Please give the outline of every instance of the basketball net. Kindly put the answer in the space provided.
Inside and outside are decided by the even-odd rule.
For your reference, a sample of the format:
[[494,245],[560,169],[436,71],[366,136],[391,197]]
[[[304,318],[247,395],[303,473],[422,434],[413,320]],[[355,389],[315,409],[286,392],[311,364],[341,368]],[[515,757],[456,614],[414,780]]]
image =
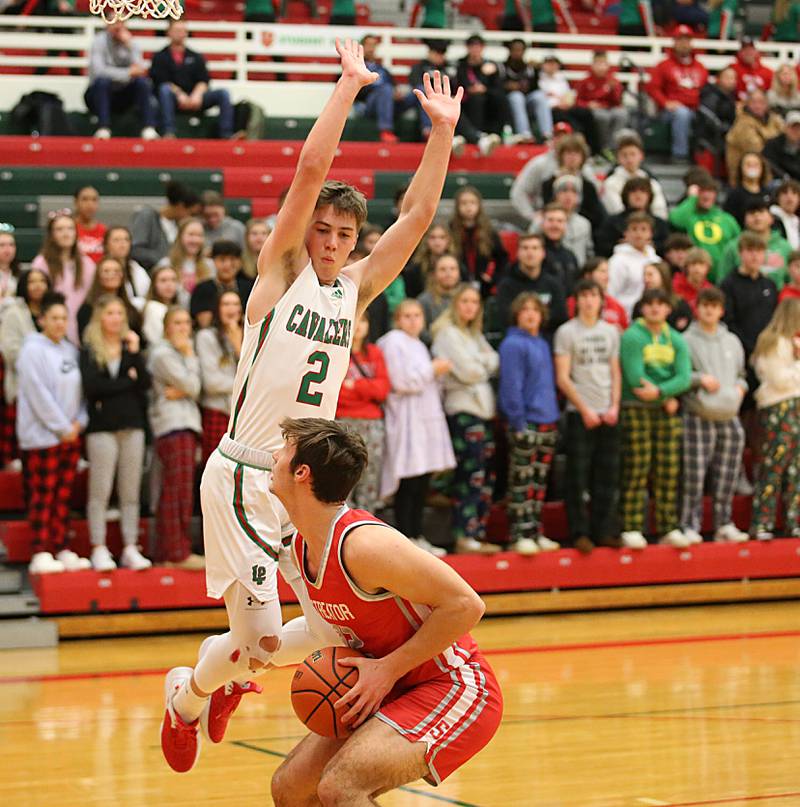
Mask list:
[[168,17],[179,19],[183,12],[180,0],[90,0],[90,11],[95,14],[101,16],[105,22],[109,24],[127,20],[133,16],[138,16],[145,18],[162,19]]

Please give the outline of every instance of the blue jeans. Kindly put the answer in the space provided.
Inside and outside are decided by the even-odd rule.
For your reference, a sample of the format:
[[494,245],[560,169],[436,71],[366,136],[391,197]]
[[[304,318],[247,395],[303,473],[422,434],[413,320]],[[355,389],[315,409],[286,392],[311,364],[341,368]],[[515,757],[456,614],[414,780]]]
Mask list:
[[[203,96],[201,108],[202,112],[213,107],[219,107],[219,137],[225,139],[231,137],[233,133],[234,115],[233,108],[228,91],[224,89],[206,91]],[[177,106],[177,99],[169,84],[162,84],[158,89],[157,95],[161,109],[162,119],[162,134],[174,134]]]
[[360,103],[359,107],[363,109],[363,114],[368,117],[376,119],[379,131],[392,131],[394,126],[394,108],[393,85],[381,81],[368,88],[368,93],[365,101]]
[[85,94],[84,99],[89,111],[97,115],[99,127],[110,128],[112,111],[122,112],[135,105],[139,113],[143,128],[155,126],[155,115],[152,104],[152,86],[150,80],[144,77],[138,77],[123,85],[114,86],[110,78],[99,78],[91,83]]
[[670,124],[672,137],[671,146],[671,152],[673,157],[684,159],[689,157],[689,143],[692,126],[695,118],[695,112],[687,107],[681,106],[674,111],[662,110],[661,119]]
[[[545,138],[551,137],[553,132],[553,114],[546,95],[543,90],[537,90],[528,94],[526,98],[527,103],[527,107],[534,115],[540,135]],[[512,100],[509,93],[509,102],[513,104]]]

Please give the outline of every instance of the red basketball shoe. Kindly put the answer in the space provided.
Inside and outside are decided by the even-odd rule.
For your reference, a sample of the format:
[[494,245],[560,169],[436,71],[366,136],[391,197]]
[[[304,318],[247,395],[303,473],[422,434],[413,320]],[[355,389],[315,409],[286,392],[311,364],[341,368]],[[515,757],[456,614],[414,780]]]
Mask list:
[[198,733],[198,719],[190,723],[186,723],[175,710],[172,703],[173,696],[191,677],[193,669],[186,667],[175,667],[168,672],[165,679],[165,695],[166,707],[160,730],[162,751],[165,759],[171,768],[177,772],[187,772],[194,766],[199,756],[200,748]]
[[230,682],[213,692],[199,718],[202,730],[209,741],[216,744],[222,742],[230,719],[233,713],[237,708],[244,694],[253,693],[259,694],[263,691],[261,686],[253,682],[247,682],[243,684]]

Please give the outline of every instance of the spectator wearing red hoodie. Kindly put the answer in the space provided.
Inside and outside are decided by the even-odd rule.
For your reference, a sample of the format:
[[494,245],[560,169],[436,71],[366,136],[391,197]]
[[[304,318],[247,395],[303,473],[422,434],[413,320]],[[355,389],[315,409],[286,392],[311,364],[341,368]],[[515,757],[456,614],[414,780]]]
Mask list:
[[670,123],[672,132],[672,158],[679,161],[686,161],[689,157],[689,142],[691,129],[699,103],[700,92],[708,80],[708,71],[695,56],[692,47],[692,31],[688,26],[680,25],[676,28],[673,49],[670,55],[653,69],[650,79],[646,86],[647,93],[653,98],[662,114],[662,118]]
[[593,55],[589,74],[576,85],[576,106],[590,109],[596,126],[599,151],[608,150],[611,146],[613,132],[628,126],[628,112],[622,104],[623,87],[620,81],[614,78],[606,51],[595,51]]
[[672,280],[673,292],[688,303],[695,317],[697,314],[697,299],[700,291],[713,286],[707,279],[712,267],[712,259],[708,252],[701,248],[696,247],[690,250],[687,255],[685,267],[683,271],[675,273]]
[[760,55],[753,38],[745,37],[740,40],[740,49],[735,60],[731,66],[737,74],[737,85],[736,90],[738,98],[743,101],[749,93],[759,89],[765,93],[771,88],[773,74],[771,69],[761,63]]
[[362,436],[366,442],[370,457],[369,468],[363,475],[351,494],[350,500],[358,508],[367,509],[382,506],[379,494],[385,431],[382,405],[390,391],[390,382],[382,351],[369,341],[369,319],[365,313],[357,323],[354,331],[349,368],[341,388],[336,413],[337,420],[346,420],[350,426]]

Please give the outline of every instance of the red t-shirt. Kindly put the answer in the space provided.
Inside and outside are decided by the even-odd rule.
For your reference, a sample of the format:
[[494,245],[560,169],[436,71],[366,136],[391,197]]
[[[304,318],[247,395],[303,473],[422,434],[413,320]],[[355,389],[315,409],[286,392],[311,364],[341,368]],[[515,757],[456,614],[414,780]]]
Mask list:
[[800,298],[800,287],[790,285],[786,285],[781,291],[779,295],[778,299],[779,303],[785,299]]
[[[629,320],[626,312],[622,305],[614,298],[605,293],[601,316],[604,321],[618,328],[622,331],[626,330],[629,325]],[[576,308],[576,304],[574,296],[570,296],[567,301],[568,314],[571,319],[575,316]]]
[[78,244],[82,254],[90,259],[95,263],[99,262],[104,253],[103,244],[104,238],[107,228],[105,224],[98,222],[93,228],[85,228],[80,223],[76,223],[78,240]]
[[339,396],[336,417],[356,419],[383,419],[383,412],[381,405],[389,394],[391,386],[382,351],[377,345],[367,344],[365,350],[358,354],[351,354],[349,368],[345,379],[354,382],[352,387],[342,386]]
[[[691,285],[688,281],[686,275],[681,272],[676,272],[673,278],[673,291],[688,303],[694,315],[697,313],[697,297],[700,290]],[[705,281],[701,288],[703,289],[713,287],[709,281]]]

